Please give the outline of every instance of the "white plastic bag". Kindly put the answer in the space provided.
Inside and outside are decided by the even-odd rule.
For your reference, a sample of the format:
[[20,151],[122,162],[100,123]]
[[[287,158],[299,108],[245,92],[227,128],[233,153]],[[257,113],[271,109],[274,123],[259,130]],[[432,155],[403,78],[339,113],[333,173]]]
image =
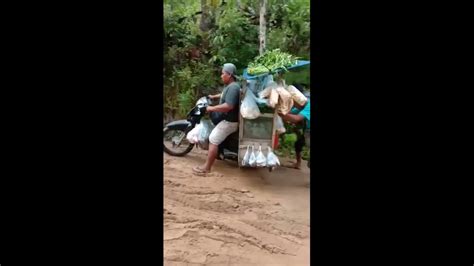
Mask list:
[[283,122],[282,118],[278,115],[276,118],[276,122],[275,124],[277,133],[280,134],[285,133],[286,131],[286,129]]
[[247,80],[247,88],[255,93],[257,93],[257,88],[256,84],[258,82],[255,80]]
[[194,144],[198,142],[198,140],[199,132],[202,126],[201,124],[197,124],[187,135],[187,139],[190,143]]
[[264,105],[268,106],[268,99],[258,97],[253,93],[248,94],[253,98],[257,105],[257,106],[261,104],[266,104]]
[[243,101],[242,102],[240,109],[243,118],[248,119],[254,119],[260,116],[260,111],[258,107],[254,96],[252,91],[248,90],[247,90]]
[[278,84],[273,81],[269,81],[264,87],[266,88],[259,92],[258,93],[258,97],[261,98],[266,98],[270,97],[271,90],[277,86],[277,85]]
[[210,120],[206,119],[205,120],[201,120],[200,124],[201,126],[198,137],[198,144],[199,144],[201,148],[206,150],[208,149],[209,141],[209,136],[214,126],[213,125]]
[[199,134],[199,142],[203,142],[208,139],[211,132],[213,128],[213,126],[210,120],[206,119],[202,119],[200,123],[201,127]]
[[263,155],[261,148],[261,146],[260,144],[258,155],[257,153],[256,160],[256,166],[259,167],[265,167],[267,162],[267,158]]
[[268,147],[267,162],[267,166],[270,167],[280,166],[280,162],[278,158],[272,151],[270,147]]
[[261,81],[261,87],[262,89],[268,87],[266,86],[270,86],[273,83],[275,83],[273,79],[273,75],[268,75],[264,76],[263,80],[259,80]]
[[250,155],[249,162],[249,166],[254,167],[256,166],[256,157],[254,151],[254,146],[252,146],[252,151]]
[[247,150],[242,160],[241,165],[244,166],[248,166],[249,164],[250,153],[249,150],[249,144],[247,147]]
[[293,85],[289,85],[287,88],[287,89],[290,93],[294,101],[300,105],[302,105],[303,106],[305,104],[307,100],[306,96],[302,93],[295,87]]

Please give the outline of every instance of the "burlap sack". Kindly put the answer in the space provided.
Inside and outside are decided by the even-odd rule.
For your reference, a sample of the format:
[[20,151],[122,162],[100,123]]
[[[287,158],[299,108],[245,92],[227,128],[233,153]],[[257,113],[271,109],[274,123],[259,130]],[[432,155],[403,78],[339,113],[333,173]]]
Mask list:
[[279,94],[276,89],[271,89],[270,92],[271,90],[270,97],[268,103],[268,105],[272,108],[276,108],[274,107],[278,104],[279,100]]
[[278,99],[278,103],[276,108],[278,113],[285,115],[290,112],[290,111],[294,104],[294,101],[290,92],[286,90],[285,90],[283,86],[279,86],[274,89],[278,94],[279,95]]

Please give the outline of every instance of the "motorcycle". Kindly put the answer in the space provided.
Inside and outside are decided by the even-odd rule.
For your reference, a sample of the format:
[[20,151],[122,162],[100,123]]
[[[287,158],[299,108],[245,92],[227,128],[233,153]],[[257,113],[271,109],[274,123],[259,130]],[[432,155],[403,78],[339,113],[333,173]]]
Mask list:
[[[208,96],[199,99],[196,104],[188,113],[186,119],[173,121],[165,125],[163,133],[164,137],[164,151],[168,154],[174,156],[183,156],[187,154],[197,145],[189,142],[186,137],[189,132],[199,123],[206,113],[206,107],[211,105],[211,100]],[[219,145],[217,160],[227,160],[238,161],[239,131],[236,131],[227,137],[224,142]],[[214,119],[211,119],[214,125],[217,125]]]

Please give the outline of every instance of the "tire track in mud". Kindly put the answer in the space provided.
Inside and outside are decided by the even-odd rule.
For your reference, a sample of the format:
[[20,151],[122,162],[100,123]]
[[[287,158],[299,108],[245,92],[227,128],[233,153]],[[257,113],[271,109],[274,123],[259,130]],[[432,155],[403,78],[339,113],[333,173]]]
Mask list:
[[[174,224],[184,224],[182,234],[173,238],[165,238],[166,241],[189,237],[206,237],[229,244],[241,245],[241,243],[247,243],[270,253],[277,253],[289,255],[295,255],[295,245],[301,245],[301,241],[296,238],[302,238],[302,236],[289,230],[272,226],[272,220],[268,218],[266,221],[258,221],[239,219],[223,223],[212,220],[194,219],[187,217],[183,220],[179,221],[171,216],[172,212],[167,211],[170,215],[165,215],[164,221],[174,220]],[[242,192],[231,189],[226,189],[218,191],[207,188],[205,193],[193,191],[191,187],[179,192],[170,190],[165,193],[165,199],[170,199],[179,203],[184,207],[212,212],[230,214],[228,213],[241,214],[245,212],[241,209],[237,210],[232,204],[238,202],[247,209],[252,205],[261,208],[266,207],[262,204],[254,203],[248,200],[237,200],[237,196],[244,197]],[[207,234],[189,235],[190,229],[202,229],[201,233],[211,229],[212,234]],[[258,211],[254,214],[260,217],[264,215]],[[264,238],[264,242],[256,237]],[[185,185],[174,185],[180,187]],[[221,200],[226,198],[227,202]]]
[[[268,224],[259,222],[238,220],[234,221],[218,222],[214,220],[204,220],[187,218],[183,220],[173,219],[175,224],[181,224],[181,229],[175,227],[176,234],[173,236],[165,236],[165,242],[188,238],[192,239],[204,237],[223,242],[225,244],[234,244],[236,247],[248,244],[262,250],[265,250],[269,253],[277,253],[295,256],[296,249],[295,245],[301,245],[300,241],[288,237],[288,233],[281,230],[270,230],[264,227]],[[170,231],[174,230],[170,228]]]
[[248,195],[245,199],[242,193],[226,188],[218,190],[207,187],[200,187],[188,186],[182,183],[171,180],[164,180],[164,198],[180,203],[182,206],[189,207],[200,210],[204,210],[228,214],[243,213],[247,210],[253,208],[262,208],[264,205],[258,202],[248,200]]
[[248,231],[242,228],[244,224],[231,226],[223,223],[219,223],[211,221],[202,221],[186,227],[186,229],[177,230],[176,234],[172,236],[165,236],[164,242],[189,238],[193,239],[202,238],[208,238],[213,240],[222,242],[224,244],[232,244],[236,246],[243,246],[247,244],[251,245],[259,249],[264,250],[270,253],[277,253],[295,256],[294,243],[283,243],[282,239],[270,239],[275,237],[264,236],[262,241],[262,233],[255,235],[255,232],[244,232]]

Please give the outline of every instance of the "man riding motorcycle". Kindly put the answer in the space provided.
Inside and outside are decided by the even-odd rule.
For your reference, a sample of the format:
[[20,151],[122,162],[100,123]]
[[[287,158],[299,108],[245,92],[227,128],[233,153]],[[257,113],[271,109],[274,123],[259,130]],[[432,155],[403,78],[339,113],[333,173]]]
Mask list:
[[193,168],[193,172],[200,174],[209,173],[218,154],[218,146],[231,134],[238,130],[239,107],[240,99],[240,86],[236,81],[236,66],[230,63],[223,64],[223,67],[221,73],[221,78],[226,86],[221,94],[211,95],[209,97],[214,99],[220,97],[219,105],[206,107],[206,112],[220,112],[222,120],[214,127],[209,137],[209,147],[207,160],[203,166],[197,166]]

